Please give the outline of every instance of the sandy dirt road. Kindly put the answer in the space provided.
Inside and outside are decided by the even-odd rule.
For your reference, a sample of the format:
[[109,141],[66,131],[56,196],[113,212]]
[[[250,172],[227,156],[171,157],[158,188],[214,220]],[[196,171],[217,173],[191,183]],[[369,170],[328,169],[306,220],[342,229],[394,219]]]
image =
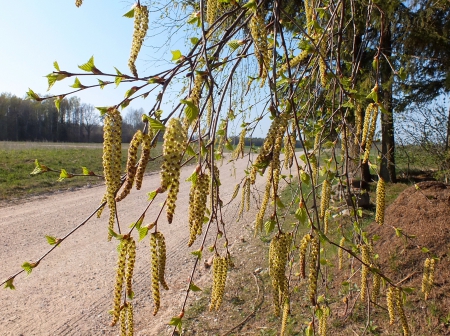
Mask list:
[[[1,312],[0,317],[0,335],[23,336],[34,335],[119,335],[118,328],[109,326],[111,320],[108,311],[112,305],[112,291],[114,284],[117,255],[117,241],[107,242],[107,209],[101,219],[93,218],[59,246],[28,276],[24,274],[18,276],[14,282],[16,291],[0,289]],[[2,205],[0,211],[0,279],[4,279],[18,270],[23,262],[36,260],[49,248],[44,235],[59,237],[63,236],[90,214],[98,205],[104,192],[104,185],[92,188],[50,195],[12,205]],[[167,268],[167,281],[171,290],[162,293],[161,309],[156,317],[152,317],[153,305],[150,288],[151,284],[149,260],[150,256],[148,238],[138,243],[134,283],[135,335],[168,335],[167,321],[178,314],[195,258],[189,253],[200,246],[200,238],[191,248],[187,247],[189,234],[187,218],[189,182],[183,182],[192,173],[194,166],[183,168],[181,175],[181,185],[174,221],[170,226],[164,216],[159,226],[166,238],[168,255]],[[134,191],[118,205],[122,225],[136,221],[147,204],[147,192],[154,190],[160,185],[159,173],[145,177],[142,191]],[[230,199],[235,186],[244,176],[243,171],[248,162],[248,157],[233,164],[223,164],[220,168],[221,198],[226,204]],[[240,200],[240,195],[225,208],[224,217],[227,221],[227,230],[231,245],[241,236],[246,225],[248,231],[254,219],[254,211],[236,224],[236,218]],[[144,225],[154,220],[164,199],[160,195],[147,214]],[[203,283],[210,278],[209,271],[202,266],[194,279],[195,283]],[[262,190],[266,178],[259,177],[255,186],[257,190]],[[256,206],[253,198],[251,206]],[[252,197],[258,197],[257,191]]]

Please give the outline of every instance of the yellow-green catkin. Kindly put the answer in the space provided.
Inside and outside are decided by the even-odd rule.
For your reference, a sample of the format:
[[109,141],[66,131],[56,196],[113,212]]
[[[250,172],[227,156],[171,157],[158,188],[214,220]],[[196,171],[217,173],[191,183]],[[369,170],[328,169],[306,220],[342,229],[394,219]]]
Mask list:
[[283,306],[282,322],[281,325],[280,336],[284,336],[286,332],[287,321],[289,316],[290,305],[289,302],[289,298],[286,298],[284,303]]
[[[113,230],[115,221],[116,205],[115,197],[121,185],[121,145],[122,142],[121,135],[122,117],[117,109],[111,108],[105,113],[104,124],[103,161],[104,174],[106,185],[106,193],[105,197],[110,210],[109,221],[109,229]],[[111,240],[111,235],[109,235],[107,240]]]
[[236,148],[233,153],[232,156],[233,159],[239,159],[241,156],[243,159],[244,155],[245,143],[245,138],[247,130],[245,127],[241,132],[238,145],[237,144]]
[[369,247],[365,244],[360,246],[361,253],[363,264],[362,263],[361,276],[360,297],[361,301],[365,302],[367,298],[367,283],[369,272],[369,267],[365,265],[365,264],[369,264],[370,266],[370,262]]
[[76,0],[75,3],[76,6],[79,7],[82,5],[83,0]]
[[134,182],[137,168],[136,166],[137,160],[137,156],[138,148],[142,140],[142,133],[139,129],[134,135],[130,143],[128,151],[127,164],[127,176],[125,182],[121,191],[116,197],[116,201],[118,202],[124,199],[130,192],[132,188],[133,182]]
[[300,276],[304,279],[306,278],[306,270],[305,272],[306,266],[306,255],[307,249],[311,240],[311,236],[310,234],[306,234],[302,239],[300,244],[299,251],[299,259],[300,273],[299,271]]
[[372,288],[371,297],[372,301],[376,303],[378,300],[380,293],[381,280],[381,276],[377,273],[375,272],[372,277],[373,278],[372,283]]
[[122,307],[120,313],[120,336],[127,336],[127,312],[126,303],[125,306]]
[[385,210],[385,193],[386,193],[384,180],[380,177],[377,183],[376,194],[376,212],[375,219],[376,223],[380,224],[380,225],[384,224]]
[[328,317],[330,313],[329,311],[329,307],[323,306],[321,308],[321,313],[319,317],[319,335],[321,336],[325,336],[327,335],[328,327]]
[[327,43],[325,37],[321,39],[321,42],[319,48],[321,55],[319,55],[319,68],[320,80],[321,86],[325,88],[327,84],[327,67],[325,59],[327,51]]
[[131,236],[128,240],[127,247],[127,264],[125,277],[126,285],[126,293],[128,297],[132,299],[134,295],[132,289],[132,280],[136,257],[136,245],[135,241]]
[[324,180],[322,184],[321,201],[320,218],[324,219],[326,211],[329,207],[330,198],[331,194],[331,184],[328,180]]
[[147,134],[143,134],[142,141],[142,148],[140,160],[139,160],[135,178],[136,190],[140,190],[142,185],[143,179],[144,174],[148,163],[150,158],[151,142],[152,141],[151,136]]
[[213,260],[213,284],[211,296],[211,300],[209,308],[210,311],[214,310],[218,310],[222,304],[228,269],[229,263],[227,258],[216,255]]
[[190,238],[187,246],[192,246],[198,235],[199,237],[202,233],[203,220],[205,215],[207,202],[207,197],[209,194],[210,178],[209,174],[199,173],[196,181],[192,183],[189,196],[189,220]]
[[309,159],[311,168],[311,179],[313,183],[313,185],[315,185],[317,181],[318,169],[318,164],[316,156],[314,153],[310,153],[309,155]]
[[357,144],[360,143],[360,138],[362,131],[363,124],[362,115],[362,105],[360,104],[359,103],[356,107],[355,112],[355,116],[356,132],[354,141],[356,145]]
[[160,232],[156,232],[156,236],[158,247],[158,268],[159,266],[158,274],[158,278],[160,283],[165,290],[169,290],[169,288],[167,284],[165,279],[166,257],[166,246],[165,239],[164,235]]
[[[344,260],[343,256],[344,250],[341,248],[339,248],[338,251],[338,269],[341,270],[343,266],[343,262]],[[345,237],[342,237],[339,244],[340,247],[344,247],[345,243]]]
[[[294,68],[305,60],[306,60],[310,52],[307,50],[303,50],[301,53],[296,56],[292,58],[289,62],[289,65],[291,69],[292,72]],[[280,73],[283,73],[287,71],[288,69],[288,64],[286,61],[280,68]]]
[[207,0],[206,5],[206,20],[210,26],[215,22],[218,16],[219,12],[219,7],[220,5],[219,0]]
[[118,321],[120,316],[121,310],[121,303],[123,284],[125,276],[125,272],[126,260],[128,245],[128,240],[123,239],[119,246],[119,253],[117,267],[116,281],[113,293],[113,308],[110,312],[113,318],[111,324],[113,327]]
[[147,6],[137,5],[134,9],[134,28],[130,56],[128,61],[128,65],[131,71],[135,77],[138,77],[137,70],[135,64],[138,55],[141,48],[147,32],[149,19],[149,14]]
[[437,261],[433,258],[427,258],[424,263],[424,267],[422,285],[422,291],[424,295],[425,300],[429,299],[428,298],[434,282],[435,262]]
[[396,301],[396,288],[389,286],[386,296],[388,312],[389,314],[389,320],[391,321],[388,323],[392,325],[395,321],[395,319],[396,313],[395,315]]
[[395,302],[397,310],[399,316],[403,331],[403,335],[405,336],[409,336],[410,332],[405,312],[404,311],[402,296],[402,293],[400,288],[396,288],[395,291]]
[[311,305],[316,305],[317,285],[318,274],[317,271],[317,264],[319,257],[319,243],[317,238],[312,238],[311,241],[310,255],[309,264],[309,280],[308,295]]
[[238,214],[238,218],[241,218],[242,215],[245,208],[246,208],[246,212],[250,210],[250,179],[247,177],[244,182],[242,187],[240,208]]
[[257,60],[259,67],[259,76],[261,79],[261,87],[263,86],[266,79],[268,75],[268,71],[270,67],[270,54],[269,47],[267,39],[267,32],[266,32],[264,16],[261,10],[257,9],[253,14],[250,20],[249,24],[249,28],[254,44],[254,49]]
[[153,315],[156,315],[160,307],[160,287],[159,270],[160,270],[159,266],[159,262],[157,242],[157,234],[153,232],[150,236],[151,261],[152,286],[152,294],[154,302],[154,308]]
[[274,309],[275,315],[280,316],[280,309],[284,303],[288,298],[288,280],[286,276],[285,271],[291,240],[290,235],[285,233],[279,233],[271,241],[269,249],[269,274],[272,281],[274,305]]
[[180,120],[176,118],[171,118],[168,123],[164,134],[163,153],[163,160],[161,174],[161,191],[163,192],[169,189],[167,201],[167,217],[170,224],[172,222],[175,209],[175,204],[179,189],[179,184],[181,161],[186,142],[186,135],[181,124]]
[[[368,130],[367,132],[367,136],[365,139],[365,151],[363,161],[363,163],[367,163],[369,159],[371,149],[374,136],[376,128],[376,124],[378,115],[378,106],[375,104],[370,104],[372,113],[371,114],[370,122],[370,126],[367,126]],[[363,136],[364,138],[364,133],[366,129],[366,119],[365,122],[363,132]],[[366,118],[368,113],[369,108],[369,106],[366,111]]]
[[324,234],[328,234],[329,228],[329,224],[331,217],[331,211],[332,210],[328,209],[325,211],[324,218],[324,223],[323,230]]
[[128,302],[127,305],[127,321],[128,331],[127,336],[133,336],[134,334],[134,320],[133,307],[131,302]]
[[284,166],[287,169],[291,167],[292,167],[294,158],[295,152],[296,137],[294,133],[290,135],[286,136],[284,140],[284,151],[285,155]]

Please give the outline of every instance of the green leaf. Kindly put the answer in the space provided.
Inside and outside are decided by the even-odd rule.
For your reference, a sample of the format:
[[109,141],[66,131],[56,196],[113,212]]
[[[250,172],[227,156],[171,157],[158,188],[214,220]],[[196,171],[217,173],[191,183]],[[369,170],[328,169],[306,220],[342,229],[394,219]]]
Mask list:
[[83,172],[83,176],[84,175],[88,176],[93,174],[92,173],[87,167],[81,167]]
[[177,327],[180,332],[182,331],[182,319],[179,317],[172,317],[172,318],[169,323],[169,325],[171,325]]
[[53,64],[54,68],[59,72],[60,70],[59,66],[56,60],[55,62],[54,60]]
[[157,194],[157,190],[153,190],[155,191],[149,192],[147,194],[148,198],[148,202],[149,201],[153,200],[156,196]]
[[149,124],[151,129],[154,130],[158,131],[159,130],[165,130],[165,126],[161,122],[157,120],[152,118],[148,118]]
[[198,12],[193,12],[189,17],[187,21],[188,24],[194,24],[198,26],[196,27],[200,27],[201,26],[200,13]]
[[295,213],[295,217],[298,219],[301,224],[305,225],[308,219],[307,212],[305,208],[303,207],[301,207],[297,209]]
[[274,220],[270,220],[266,222],[265,222],[264,226],[266,233],[266,234],[270,234],[274,229],[275,228],[275,224],[276,224]]
[[372,99],[374,102],[378,103],[378,86],[376,85],[369,94],[366,98],[368,99]]
[[48,87],[47,91],[49,91],[54,84],[55,84],[58,79],[58,76],[59,75],[51,73],[53,74],[49,74],[46,76],[48,81]]
[[99,79],[97,79],[99,83],[100,88],[103,89],[106,85],[111,83],[112,82],[106,81],[106,82]]
[[198,176],[197,170],[193,170],[195,171],[184,181],[191,182],[192,182],[193,185],[196,185],[197,184]]
[[195,250],[197,251],[192,251],[191,254],[192,254],[198,258],[200,261],[202,257],[202,251],[200,250]]
[[240,40],[232,40],[227,43],[228,47],[234,51],[239,48],[242,44],[242,41]]
[[32,272],[33,268],[37,265],[33,264],[29,263],[30,262],[26,262],[22,264],[21,267],[25,270],[28,275]]
[[125,98],[129,98],[131,96],[136,92],[138,91],[139,87],[135,86],[133,86],[133,87],[126,91],[125,96]]
[[130,104],[131,100],[127,99],[126,99],[122,102],[121,107],[123,109],[124,109]]
[[285,206],[281,200],[281,198],[279,197],[276,198],[276,203],[277,207],[281,209],[285,208]]
[[148,233],[149,229],[147,226],[143,226],[145,227],[142,227],[138,230],[139,234],[139,241],[140,241],[146,237]]
[[95,107],[96,109],[100,111],[101,116],[102,116],[108,112],[111,108],[112,107]]
[[86,88],[85,86],[81,84],[80,79],[79,81],[78,77],[76,77],[75,80],[74,84],[69,87],[73,87],[72,88],[84,89]]
[[111,236],[117,239],[121,239],[120,240],[124,237],[121,235],[116,233],[113,229],[109,228],[108,231]]
[[8,279],[5,284],[4,288],[7,289],[15,290],[15,287],[13,283],[14,279],[15,278],[10,278],[12,279]]
[[363,213],[362,209],[358,209],[357,212],[358,215],[361,219],[363,217]]
[[200,38],[195,37],[191,37],[190,40],[190,42],[194,45],[198,43],[199,39]]
[[180,50],[174,50],[176,51],[171,51],[172,55],[172,57],[171,61],[175,61],[179,60],[182,56],[182,54]]
[[29,89],[26,94],[27,94],[27,98],[25,99],[28,99],[38,101],[42,101],[43,99],[38,96],[34,91],[29,88]]
[[88,60],[88,62],[78,66],[78,68],[87,72],[93,72],[95,68],[94,61],[94,56],[90,56],[92,57]]
[[189,288],[191,291],[195,292],[202,291],[201,289],[192,282],[191,281]]
[[411,287],[403,287],[401,288],[403,292],[410,294],[414,292],[415,290],[415,288]]
[[45,237],[47,240],[47,242],[51,245],[55,245],[58,241],[59,240],[55,237],[46,235]]
[[395,233],[397,237],[401,237],[402,235],[402,231],[404,231],[400,228],[395,228],[394,226]]
[[421,250],[423,253],[428,253],[430,250],[426,247],[422,247]]
[[187,117],[189,121],[190,122],[194,121],[197,117],[199,113],[198,107],[193,103],[192,99],[189,98],[185,100],[184,99],[180,100],[181,103],[186,105],[185,112]]
[[54,100],[55,106],[58,112],[60,111],[60,104],[62,100],[65,97],[63,96],[59,95],[61,96],[59,96]]
[[129,18],[133,18],[134,17],[135,7],[133,7],[133,8],[124,14],[123,17]]
[[117,88],[121,82],[123,78],[123,76],[116,76],[114,81],[116,85]]
[[407,74],[404,68],[402,67],[401,67],[397,74],[398,74],[399,78],[403,81],[405,81],[407,77]]
[[310,183],[310,178],[309,174],[307,174],[303,169],[300,173],[300,177],[303,183],[306,183],[304,184],[309,185]]
[[61,169],[60,175],[58,181],[58,182],[62,182],[64,179],[68,178],[72,178],[73,176],[73,174],[68,173],[65,169]]
[[195,156],[196,154],[195,152],[190,145],[188,147],[187,145],[186,154],[189,156]]

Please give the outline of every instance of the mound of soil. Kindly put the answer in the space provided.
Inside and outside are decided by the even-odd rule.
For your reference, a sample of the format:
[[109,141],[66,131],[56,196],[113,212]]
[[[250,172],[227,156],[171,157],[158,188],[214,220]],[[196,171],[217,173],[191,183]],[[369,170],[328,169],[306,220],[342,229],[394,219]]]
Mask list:
[[435,270],[435,285],[431,292],[428,302],[417,306],[427,306],[431,302],[437,305],[435,310],[436,314],[436,324],[448,330],[448,315],[450,311],[450,263],[449,259],[450,247],[450,186],[434,181],[417,183],[417,188],[413,186],[406,189],[399,196],[386,210],[385,219],[385,224],[380,226],[374,222],[369,229],[372,236],[377,235],[381,237],[374,245],[375,253],[379,253],[380,269],[394,281],[402,286],[415,288],[414,294],[409,296],[407,300],[415,302],[422,301],[424,296],[420,293],[424,262],[427,257],[439,258]]

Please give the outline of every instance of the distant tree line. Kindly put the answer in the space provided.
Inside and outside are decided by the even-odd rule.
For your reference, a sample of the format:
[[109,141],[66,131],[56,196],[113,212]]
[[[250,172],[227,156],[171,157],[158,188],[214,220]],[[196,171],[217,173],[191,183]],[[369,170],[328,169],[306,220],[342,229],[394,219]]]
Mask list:
[[[81,102],[80,98],[73,97],[62,100],[60,104],[60,111],[57,110],[52,100],[46,100],[39,102],[23,99],[9,93],[0,93],[0,141],[38,141],[61,142],[103,142],[102,120],[99,111],[92,105]],[[143,110],[129,109],[124,117],[123,130],[123,142],[129,142],[136,129],[141,126],[141,117]]]

